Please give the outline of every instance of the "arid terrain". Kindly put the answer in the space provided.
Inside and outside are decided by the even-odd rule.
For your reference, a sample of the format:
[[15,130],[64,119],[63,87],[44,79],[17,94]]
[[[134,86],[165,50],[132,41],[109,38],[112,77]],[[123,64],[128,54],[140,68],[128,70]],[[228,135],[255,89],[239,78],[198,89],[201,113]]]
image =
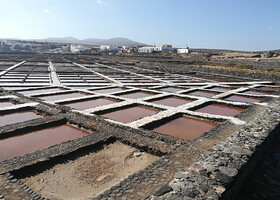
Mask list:
[[2,125],[0,132],[0,199],[26,200],[33,199],[96,199],[100,200],[111,199],[119,200],[138,199],[160,200],[165,199],[244,199],[257,193],[252,188],[248,195],[241,190],[250,182],[254,182],[254,173],[259,175],[262,161],[265,155],[277,146],[276,137],[279,132],[280,104],[280,77],[278,73],[279,58],[228,58],[218,58],[213,51],[210,57],[203,52],[194,53],[186,57],[174,55],[71,55],[43,54],[0,54],[0,117]]

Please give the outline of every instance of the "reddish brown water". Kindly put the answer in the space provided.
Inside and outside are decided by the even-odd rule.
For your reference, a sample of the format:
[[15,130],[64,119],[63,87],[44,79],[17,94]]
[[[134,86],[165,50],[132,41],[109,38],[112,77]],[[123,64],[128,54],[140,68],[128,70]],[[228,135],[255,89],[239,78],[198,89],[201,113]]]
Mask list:
[[249,91],[246,91],[241,94],[248,94],[251,95],[249,94],[256,95],[260,95],[269,94],[265,92]]
[[81,83],[85,83],[85,81],[81,80],[60,80],[61,83],[74,83],[72,84]]
[[125,123],[128,123],[150,115],[152,115],[158,112],[157,110],[152,109],[141,106],[134,106],[136,107],[127,108],[120,110],[115,111],[103,114],[102,116],[106,117],[113,120],[118,121]]
[[138,82],[145,83],[156,83],[160,81],[152,80],[137,80]]
[[119,80],[120,82],[125,83],[130,83],[139,82],[136,80],[130,79],[128,80]]
[[182,90],[182,89],[174,87],[165,87],[167,88],[163,88],[159,89],[160,91],[171,92],[177,92]]
[[63,104],[66,106],[68,106],[75,109],[79,110],[83,110],[93,108],[104,105],[110,104],[115,102],[119,102],[120,101],[104,98],[97,98],[99,99],[94,99],[86,101],[84,101],[73,103]]
[[19,79],[20,80],[12,79],[0,79],[0,82],[7,83],[11,83],[11,82],[15,83],[19,83],[23,80]]
[[82,93],[76,92],[72,93],[63,94],[51,95],[38,97],[41,99],[47,101],[53,101],[58,100],[71,98],[80,97],[86,96],[87,95]]
[[208,105],[194,111],[199,112],[219,115],[230,116],[234,116],[238,114],[239,113],[245,109],[233,107],[231,107],[223,105],[215,104],[210,104],[212,105]]
[[39,115],[32,111],[24,111],[22,112],[12,113],[1,115],[0,116],[0,126],[2,126],[15,123],[23,122],[29,120],[36,119],[41,117],[43,117]]
[[27,79],[23,82],[26,83],[48,83],[51,81],[47,80],[29,80]]
[[120,96],[133,99],[141,98],[153,95],[154,94],[143,92],[133,92],[135,93],[131,93],[120,95]]
[[164,124],[152,130],[154,131],[172,136],[181,138],[184,140],[191,140],[210,130],[218,124],[215,124],[215,123],[195,118],[187,117],[184,116],[171,121]]
[[17,136],[1,140],[0,141],[0,162],[7,159],[11,159],[17,156],[19,156],[38,150],[57,144],[67,141],[82,137],[88,134],[87,132],[78,129],[69,125],[63,125],[59,126],[36,131],[22,135]]
[[106,83],[109,81],[103,80],[99,79],[101,80],[93,79],[95,80],[86,80],[86,82],[91,83]]
[[259,88],[264,89],[273,90],[277,91],[280,90],[280,88],[268,87],[264,86]]
[[115,92],[122,91],[125,89],[123,88],[110,88],[106,89],[94,90],[92,90],[93,92],[102,93],[110,93]]
[[246,84],[232,84],[229,86],[240,87],[248,87],[250,85]]
[[0,101],[0,107],[2,107],[13,106],[14,104],[9,101]]
[[48,89],[41,89],[35,90],[21,91],[17,92],[24,95],[36,94],[39,93],[43,93],[54,92],[63,91],[63,89],[57,88],[52,88]]
[[2,87],[3,89],[8,90],[17,90],[22,89],[26,89],[29,87],[18,87],[8,86],[6,87]]
[[224,100],[236,101],[240,102],[244,102],[249,103],[262,101],[261,100],[260,98],[247,97],[238,95],[233,95],[229,97]]
[[70,86],[71,88],[78,89],[85,89],[93,87],[96,87],[94,86]]
[[152,103],[165,105],[168,106],[176,107],[187,103],[192,101],[193,100],[186,99],[175,97],[170,97],[168,98],[161,99],[153,101],[152,102]]
[[186,85],[188,86],[184,85],[180,85],[186,89],[194,88],[201,87],[201,84],[200,86],[198,85]]
[[211,97],[217,94],[217,93],[212,92],[200,91],[197,91],[193,92],[187,94],[189,95],[198,96],[207,97]]
[[60,81],[61,80],[66,80],[64,81],[71,80],[82,80],[80,77],[76,76],[59,76]]
[[219,87],[215,87],[210,89],[213,90],[221,92],[227,92],[233,89],[231,88]]

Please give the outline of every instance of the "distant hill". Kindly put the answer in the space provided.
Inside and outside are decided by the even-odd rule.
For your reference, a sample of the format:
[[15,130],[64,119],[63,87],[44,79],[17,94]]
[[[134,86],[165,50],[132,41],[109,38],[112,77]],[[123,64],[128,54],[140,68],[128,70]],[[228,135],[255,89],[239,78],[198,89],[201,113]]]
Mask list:
[[127,45],[131,45],[135,44],[145,46],[147,45],[145,44],[131,40],[127,38],[123,38],[119,37],[110,39],[104,39],[90,38],[82,40],[76,39],[78,38],[70,37],[57,38],[55,37],[49,37],[49,38],[37,40],[35,41],[39,41],[43,42],[45,41],[49,42],[64,43],[80,44],[95,45],[120,45],[118,46]]

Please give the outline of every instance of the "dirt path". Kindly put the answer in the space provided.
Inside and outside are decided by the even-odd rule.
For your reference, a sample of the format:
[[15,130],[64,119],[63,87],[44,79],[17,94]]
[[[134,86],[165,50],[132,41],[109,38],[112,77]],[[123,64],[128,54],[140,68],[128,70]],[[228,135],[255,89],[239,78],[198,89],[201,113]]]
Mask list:
[[62,164],[57,164],[52,168],[41,173],[35,176],[29,177],[22,180],[24,182],[32,189],[42,196],[51,199],[65,199],[70,200],[79,199],[89,199],[105,191],[126,177],[144,168],[158,159],[159,158],[148,153],[140,152],[136,149],[116,141],[114,144],[110,144],[101,151],[84,156],[72,161]]

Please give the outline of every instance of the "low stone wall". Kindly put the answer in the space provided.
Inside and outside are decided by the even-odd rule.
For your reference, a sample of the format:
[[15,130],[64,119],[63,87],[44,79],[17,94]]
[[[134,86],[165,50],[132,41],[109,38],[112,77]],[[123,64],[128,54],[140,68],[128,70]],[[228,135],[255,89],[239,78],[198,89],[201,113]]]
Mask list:
[[256,79],[272,81],[276,81],[276,82],[280,81],[280,76],[278,75],[269,74],[265,74],[253,72],[238,71],[225,69],[221,69],[202,67],[194,67],[188,66],[186,67],[188,71],[195,71],[203,73],[217,74],[222,75],[226,75],[234,77],[238,77],[250,79]]
[[210,62],[216,63],[227,64],[225,63],[230,63],[241,64],[250,65],[256,69],[261,70],[279,70],[280,68],[280,59],[259,59],[261,60],[255,59],[219,59],[211,59]]
[[192,73],[190,72],[202,73],[224,75],[237,78],[235,77],[243,78],[248,80],[257,79],[264,80],[280,82],[280,77],[279,75],[267,74],[253,72],[239,71],[232,70],[226,69],[222,69],[206,67],[198,67],[186,65],[182,65],[168,64],[157,63],[156,66],[151,67],[150,65],[146,65],[145,63],[139,63],[141,64],[137,64],[137,66],[166,72],[170,73],[181,74]]
[[266,110],[258,115],[258,117],[231,135],[225,140],[215,145],[200,156],[194,164],[185,171],[177,172],[175,175],[173,180],[167,185],[158,187],[148,199],[221,199],[235,199],[248,179],[252,177],[260,160],[264,154],[273,144],[273,140],[280,129],[279,123],[280,119],[279,98],[277,101],[269,105]]

